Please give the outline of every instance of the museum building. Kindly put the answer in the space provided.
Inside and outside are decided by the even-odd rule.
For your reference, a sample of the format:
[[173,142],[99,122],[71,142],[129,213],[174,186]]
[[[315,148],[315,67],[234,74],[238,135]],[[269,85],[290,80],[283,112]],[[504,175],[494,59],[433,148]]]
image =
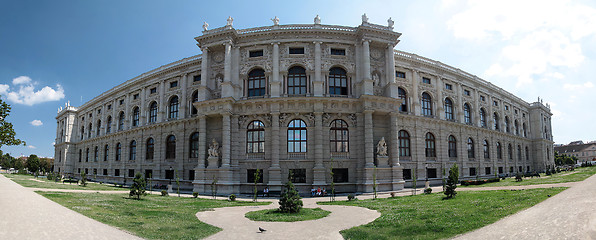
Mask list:
[[371,192],[375,183],[379,191],[395,191],[411,185],[414,177],[423,185],[425,179],[438,184],[454,163],[459,166],[461,178],[493,177],[499,174],[544,170],[554,164],[550,106],[540,101],[529,103],[476,76],[437,61],[394,49],[401,34],[393,30],[393,22],[390,18],[386,26],[371,23],[364,14],[361,25],[354,27],[323,25],[318,15],[312,24],[279,25],[279,18],[272,19],[274,25],[247,29],[234,29],[231,17],[225,26],[213,29],[204,24],[202,35],[195,38],[203,54],[183,59],[144,73],[109,90],[78,107],[68,105],[58,110],[54,170],[68,176],[78,177],[82,171],[90,178],[101,182],[131,183],[135,173],[141,173],[155,184],[167,184],[178,179],[182,188],[209,194],[213,185],[220,194],[251,192],[255,182],[261,190],[266,186],[277,192],[289,178],[304,194],[314,187],[329,187],[333,181],[338,192]]

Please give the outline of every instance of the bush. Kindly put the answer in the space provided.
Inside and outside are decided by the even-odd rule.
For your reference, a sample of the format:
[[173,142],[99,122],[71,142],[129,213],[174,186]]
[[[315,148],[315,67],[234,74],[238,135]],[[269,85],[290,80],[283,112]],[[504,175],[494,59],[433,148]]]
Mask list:
[[458,167],[455,163],[449,170],[449,174],[446,185],[446,189],[444,193],[446,195],[445,199],[453,198],[457,194],[456,190],[459,177],[459,172]]
[[162,190],[161,192],[161,196],[169,196],[168,192],[166,190]]
[[356,200],[355,196],[353,194],[349,194],[347,197],[348,201],[351,201]]
[[229,197],[230,202],[231,201],[235,201],[236,199],[236,195],[234,194],[230,194]]
[[299,194],[295,187],[291,181],[288,181],[285,185],[285,187],[280,197],[279,203],[280,207],[279,208],[280,212],[289,213],[296,213],[300,211],[303,206],[303,203]]
[[49,181],[53,181],[54,179],[54,173],[51,172],[47,174],[47,178]]
[[516,182],[519,182],[523,180],[523,175],[521,173],[517,173],[515,178]]
[[84,187],[88,186],[87,185],[86,173],[85,172],[81,172],[80,177],[81,175],[80,185]]
[[137,173],[134,178],[133,180],[133,184],[132,185],[131,183],[129,196],[132,197],[136,197],[139,201],[142,194],[144,197],[146,194],[145,189],[146,185],[145,180],[142,175],[141,173]]
[[424,188],[424,193],[427,194],[431,194],[432,193],[432,189],[430,188],[426,188],[425,190]]
[[192,192],[193,198],[197,198],[199,194],[197,193],[199,192],[194,192],[193,193]]

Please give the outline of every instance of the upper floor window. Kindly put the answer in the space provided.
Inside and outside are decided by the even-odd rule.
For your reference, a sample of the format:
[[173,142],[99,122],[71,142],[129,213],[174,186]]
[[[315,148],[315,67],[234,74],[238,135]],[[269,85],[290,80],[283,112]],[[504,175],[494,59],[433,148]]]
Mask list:
[[433,134],[429,132],[425,134],[425,156],[428,157],[436,157],[435,138]]
[[132,122],[132,126],[135,127],[139,125],[139,108],[137,107],[136,106],[133,110]]
[[505,116],[505,129],[507,133],[510,133],[510,124],[508,116]]
[[86,156],[85,159],[87,163],[89,161],[89,157],[90,149],[88,148],[86,148]]
[[407,94],[405,90],[403,88],[399,87],[398,90],[398,98],[402,100],[402,102],[399,109],[400,112],[407,112]]
[[112,106],[110,103],[107,107],[108,110],[111,110]]
[[502,159],[502,147],[500,143],[501,142],[497,142],[496,147],[497,153],[497,157],[498,159]]
[[396,71],[395,75],[396,75],[397,78],[406,78],[406,76],[405,72],[400,71]]
[[171,135],[166,138],[166,153],[165,155],[166,159],[174,159],[176,156],[176,139],[174,135]]
[[153,94],[157,92],[157,88],[153,87],[155,88],[151,88],[150,90],[150,94]]
[[257,50],[249,51],[249,57],[259,57],[263,56],[263,50],[261,49],[259,50]]
[[290,95],[297,95],[306,94],[307,92],[307,79],[305,71],[305,69],[301,67],[297,66],[293,67],[288,70],[288,92],[286,92]]
[[525,148],[525,159],[528,160],[529,160],[529,151],[527,145]]
[[519,144],[517,147],[517,158],[520,162],[522,159],[521,147]]
[[493,114],[494,120],[494,130],[500,130],[499,117],[497,113],[496,112]]
[[265,73],[263,69],[255,69],[248,73],[247,88],[247,96],[250,97],[257,96],[261,96],[265,95],[266,91],[266,82]]
[[400,130],[398,133],[399,143],[399,152],[400,156],[408,157],[411,156],[410,147],[410,136],[408,132],[404,130]]
[[523,132],[523,137],[527,137],[526,125],[527,124],[523,123],[523,128],[522,126]]
[[480,110],[480,123],[481,127],[487,128],[485,127],[487,127],[486,114],[485,110],[482,107]]
[[123,129],[125,118],[124,112],[120,112],[119,118],[118,121],[118,129],[119,131],[123,130]]
[[513,151],[512,146],[510,143],[508,146],[508,156],[511,161],[513,158]]
[[448,90],[452,90],[452,85],[450,84],[445,84],[445,89]]
[[426,77],[422,77],[422,82],[426,84],[431,84],[431,79]]
[[99,152],[98,147],[97,145],[94,149],[94,161],[97,162],[98,160]]
[[330,52],[332,56],[333,55],[337,55],[344,56],[346,55],[346,53],[345,49],[335,48],[331,48]]
[[107,118],[106,129],[106,133],[110,133],[111,132],[112,118],[113,117],[109,116]]
[[469,105],[470,104],[465,103],[464,106],[464,122],[467,124],[471,124],[472,122],[471,109]]
[[100,133],[101,129],[101,120],[99,120],[97,121],[96,136],[100,136],[101,132]]
[[169,103],[169,119],[174,119],[178,118],[179,103],[178,98],[179,97],[175,96],[173,97],[172,97]]
[[200,82],[201,80],[201,75],[199,74],[200,75],[195,75],[193,78],[193,82]]
[[515,135],[518,135],[519,137],[519,124],[517,120],[514,121]]
[[155,101],[150,104],[149,113],[149,122],[151,123],[155,123],[157,121],[158,107],[156,102]]
[[[198,102],[198,91],[195,91],[192,96],[192,103]],[[198,113],[198,111],[196,107],[195,108],[194,104],[191,104],[192,106],[191,114],[194,115]]]
[[289,50],[289,54],[304,54],[305,52],[304,47],[290,47]]
[[170,82],[170,88],[174,88],[178,86],[178,81],[172,81],[174,82]]
[[481,101],[485,101],[485,97],[482,95],[481,94],[480,99]]
[[467,146],[468,158],[475,158],[474,141],[473,142],[472,138],[468,138]]
[[246,140],[247,144],[246,149],[247,153],[264,153],[265,137],[265,132],[264,125],[261,121],[255,120],[248,124],[247,131]]
[[154,140],[153,138],[149,138],[146,143],[146,157],[144,157],[148,160],[150,160],[154,159]]
[[422,114],[425,116],[432,116],[432,99],[430,95],[428,93],[424,92],[422,95]]
[[493,105],[496,106],[498,106],[498,104],[499,106],[498,101],[493,101]]
[[106,144],[104,147],[104,161],[108,161],[109,151],[109,145]]
[[119,100],[119,105],[123,105],[124,103],[124,99],[120,99],[122,100]]
[[330,69],[329,74],[329,94],[334,95],[348,95],[347,73],[344,69],[337,67],[335,67]]
[[488,141],[486,140],[484,140],[483,144],[483,148],[484,158],[486,159],[490,158],[489,145]]
[[134,140],[132,140],[129,147],[129,160],[133,161],[136,160],[136,141]]
[[454,120],[454,116],[453,105],[452,100],[448,98],[446,98],[444,103],[445,117],[446,120]]
[[121,143],[117,143],[116,148],[115,159],[116,161],[120,161],[121,159]]
[[470,91],[468,90],[464,90],[464,95],[469,96],[470,96]]
[[198,158],[199,156],[199,133],[197,132],[193,132],[195,133],[192,133],[189,139],[189,149],[190,149],[189,153],[189,157],[192,158]]
[[89,123],[89,126],[87,134],[88,134],[88,138],[91,138],[92,132],[92,123]]
[[330,144],[331,152],[349,152],[349,132],[347,123],[342,120],[338,119],[331,122],[330,127]]
[[139,98],[139,94],[134,94],[133,96],[133,100],[135,100]]
[[288,126],[287,132],[288,152],[291,153],[307,152],[307,132],[306,123],[299,119],[295,119],[290,122]]
[[452,135],[450,135],[448,139],[448,155],[450,158],[454,158],[457,157],[457,143],[456,138]]
[[80,133],[81,131],[81,138],[79,139],[83,140],[84,138],[85,133],[84,128],[84,126],[82,126],[81,129]]

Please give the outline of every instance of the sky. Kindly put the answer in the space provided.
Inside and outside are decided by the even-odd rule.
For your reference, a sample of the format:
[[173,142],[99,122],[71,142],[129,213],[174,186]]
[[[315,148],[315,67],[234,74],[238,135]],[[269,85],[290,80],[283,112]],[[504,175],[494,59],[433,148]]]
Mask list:
[[277,16],[282,24],[311,24],[316,15],[320,16],[322,24],[350,26],[358,26],[361,22],[361,15],[366,12],[370,22],[385,25],[390,16],[395,22],[394,30],[402,34],[397,49],[436,60],[478,76],[531,103],[539,97],[551,106],[554,142],[567,143],[577,140],[591,141],[596,139],[596,125],[591,123],[596,117],[595,77],[596,70],[596,1],[534,0],[465,1],[460,0],[410,1],[258,1],[135,1],[107,0],[103,1],[21,0],[0,0],[0,97],[13,107],[7,120],[13,124],[18,137],[27,142],[27,146],[3,146],[1,150],[14,156],[36,154],[43,157],[54,157],[57,109],[68,101],[74,106],[79,106],[111,88],[152,69],[200,53],[194,38],[201,35],[203,22],[207,22],[211,28],[224,26],[229,15],[234,18],[233,27],[239,29],[273,25],[271,19]]

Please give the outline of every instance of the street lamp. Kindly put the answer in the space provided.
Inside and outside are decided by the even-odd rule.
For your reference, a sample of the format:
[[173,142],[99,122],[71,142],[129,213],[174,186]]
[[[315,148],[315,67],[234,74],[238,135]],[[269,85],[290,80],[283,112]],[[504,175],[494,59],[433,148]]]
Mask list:
[[172,172],[173,170],[171,166],[170,165],[169,170],[170,176],[168,177],[169,179],[169,183],[171,186],[172,176]]

